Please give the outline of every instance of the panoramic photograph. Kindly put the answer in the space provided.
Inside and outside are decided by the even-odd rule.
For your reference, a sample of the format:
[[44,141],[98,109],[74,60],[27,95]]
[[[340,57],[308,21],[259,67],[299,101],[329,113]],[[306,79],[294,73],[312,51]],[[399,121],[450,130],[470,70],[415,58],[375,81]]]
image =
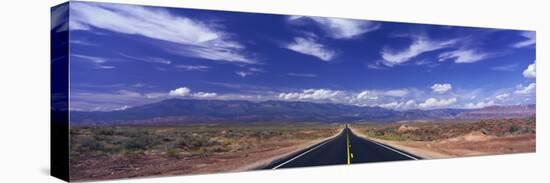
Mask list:
[[70,181],[78,181],[265,170],[332,165],[348,165],[368,163],[450,158],[519,153],[534,153],[536,149],[536,35],[533,31],[393,22],[326,17],[235,12],[88,2],[70,2],[52,8],[52,35],[68,35],[69,81],[68,85],[69,135],[69,159]]

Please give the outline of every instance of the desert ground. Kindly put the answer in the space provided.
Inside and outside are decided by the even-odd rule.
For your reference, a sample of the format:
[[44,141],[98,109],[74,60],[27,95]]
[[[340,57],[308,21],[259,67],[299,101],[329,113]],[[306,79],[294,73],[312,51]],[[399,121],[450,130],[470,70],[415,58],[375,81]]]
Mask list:
[[529,118],[469,121],[453,122],[416,122],[402,123],[380,124],[360,124],[352,125],[351,128],[355,133],[364,137],[399,149],[427,159],[459,157],[483,155],[491,155],[515,153],[536,152],[536,126],[535,117]]
[[[81,126],[71,128],[70,161],[71,181],[98,180],[147,176],[160,176],[242,171],[261,168],[276,160],[290,155],[336,135],[344,128],[345,124],[307,123],[288,123],[278,124],[254,123],[234,124],[202,124],[167,126]],[[532,152],[536,151],[536,124],[534,116],[529,118],[489,120],[465,121],[402,122],[390,123],[355,123],[349,125],[353,133],[365,138],[379,142],[426,159]]]
[[72,181],[98,180],[118,178],[129,178],[141,176],[176,175],[240,171],[253,169],[264,166],[275,160],[317,143],[336,134],[342,129],[344,125],[330,124],[250,124],[218,125],[214,124],[204,125],[190,125],[157,127],[147,126],[113,126],[71,127],[70,168]]

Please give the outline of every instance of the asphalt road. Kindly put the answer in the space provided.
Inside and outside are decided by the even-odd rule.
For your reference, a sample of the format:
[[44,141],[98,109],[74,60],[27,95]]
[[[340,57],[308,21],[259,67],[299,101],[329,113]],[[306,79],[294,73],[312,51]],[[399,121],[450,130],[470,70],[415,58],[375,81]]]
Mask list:
[[416,160],[420,158],[379,143],[362,138],[356,135],[347,127],[339,134],[333,138],[329,139],[311,147],[303,150],[292,155],[274,162],[263,169],[274,169],[298,167],[304,167],[328,165],[336,165],[362,163],[375,162],[380,162],[406,160]]

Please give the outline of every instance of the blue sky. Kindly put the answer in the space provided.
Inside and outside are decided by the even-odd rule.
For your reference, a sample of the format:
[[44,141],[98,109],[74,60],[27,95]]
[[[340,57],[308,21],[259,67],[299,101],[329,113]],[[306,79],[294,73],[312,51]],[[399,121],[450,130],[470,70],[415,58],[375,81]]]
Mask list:
[[535,104],[535,32],[527,31],[387,22],[331,18],[214,11],[83,2],[70,2],[70,23],[54,26],[55,31],[70,31],[71,93],[71,109],[88,111],[101,110],[117,110],[171,98],[183,98],[256,101],[275,100],[329,102],[365,106],[378,106],[395,110],[449,108],[477,108],[494,105]]

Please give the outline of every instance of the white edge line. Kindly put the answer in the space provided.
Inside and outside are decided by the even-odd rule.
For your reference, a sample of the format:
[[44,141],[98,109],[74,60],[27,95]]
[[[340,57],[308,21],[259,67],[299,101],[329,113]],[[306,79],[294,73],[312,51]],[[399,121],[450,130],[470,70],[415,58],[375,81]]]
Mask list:
[[415,160],[419,160],[418,159],[414,157],[399,151],[393,148],[380,143],[369,139],[364,138],[367,140],[383,147],[398,153],[405,156]]
[[296,159],[310,152],[311,151],[316,149],[320,147],[329,142],[333,141],[337,136],[333,138],[318,145],[312,148],[307,151],[302,153],[297,156],[295,156],[295,157],[280,164],[272,168],[272,169],[276,169]]

